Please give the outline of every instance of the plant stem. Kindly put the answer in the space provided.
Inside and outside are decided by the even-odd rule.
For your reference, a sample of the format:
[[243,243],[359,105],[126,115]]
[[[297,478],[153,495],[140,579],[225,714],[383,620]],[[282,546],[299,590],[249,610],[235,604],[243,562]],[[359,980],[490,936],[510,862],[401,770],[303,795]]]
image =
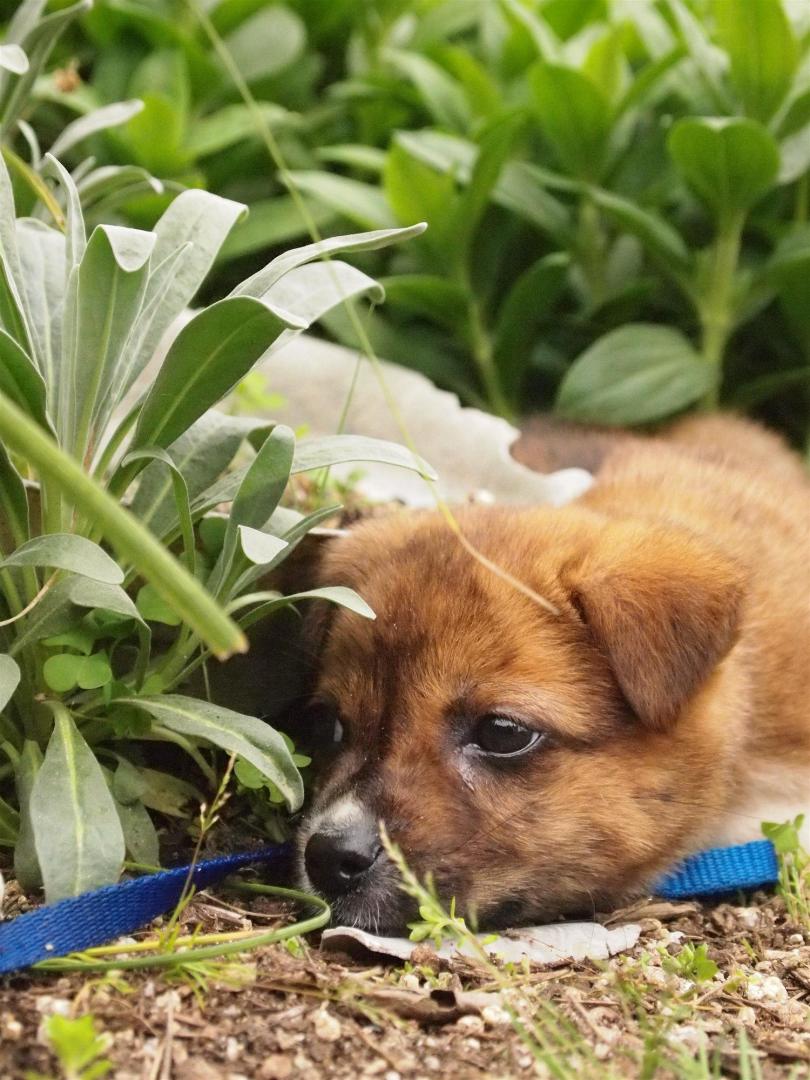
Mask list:
[[578,237],[579,261],[582,271],[590,292],[589,305],[592,309],[598,308],[603,302],[606,296],[605,266],[604,261],[605,238],[599,209],[586,193],[579,205],[579,233]]
[[707,395],[703,402],[704,407],[713,409],[717,405],[722,372],[722,364],[726,346],[733,326],[733,287],[739,256],[744,217],[744,213],[736,213],[721,222],[711,255],[711,273],[705,300],[699,301],[698,307],[702,329],[701,353],[705,361],[716,368],[716,377],[713,389]]
[[[468,317],[472,349],[473,354],[489,405],[497,414],[507,419],[512,418],[513,413],[500,384],[497,368],[495,364],[491,339],[484,325],[478,301],[471,296],[468,306]],[[471,294],[471,284],[466,280],[463,287]]]

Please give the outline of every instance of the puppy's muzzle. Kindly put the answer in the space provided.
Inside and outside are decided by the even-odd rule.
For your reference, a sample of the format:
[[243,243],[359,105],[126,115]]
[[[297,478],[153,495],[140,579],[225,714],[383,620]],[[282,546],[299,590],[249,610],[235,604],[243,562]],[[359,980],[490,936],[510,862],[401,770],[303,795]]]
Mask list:
[[307,876],[317,890],[328,899],[334,899],[369,886],[381,861],[382,849],[376,820],[370,815],[365,814],[338,828],[324,829],[311,835],[304,850],[304,860]]

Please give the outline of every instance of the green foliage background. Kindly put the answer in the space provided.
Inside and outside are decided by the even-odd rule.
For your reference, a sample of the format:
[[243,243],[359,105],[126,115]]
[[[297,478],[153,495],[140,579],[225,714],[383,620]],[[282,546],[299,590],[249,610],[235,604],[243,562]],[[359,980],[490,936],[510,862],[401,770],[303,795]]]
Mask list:
[[[803,444],[808,429],[810,320],[807,168],[810,161],[810,7],[788,0],[314,0],[223,0],[203,6],[260,103],[317,225],[326,232],[428,221],[429,231],[416,243],[362,261],[386,287],[387,303],[367,323],[372,342],[382,356],[419,368],[466,399],[509,415],[552,406],[567,417],[611,424],[651,423],[699,403],[763,412]],[[305,234],[304,223],[187,0],[100,0],[60,44],[61,76],[39,81],[31,120],[46,146],[71,116],[107,103],[140,97],[145,108],[121,127],[96,135],[77,149],[109,164],[133,163],[164,182],[163,194],[143,189],[117,201],[117,211],[133,224],[150,225],[178,184],[201,185],[252,206],[224,246],[208,295],[219,295],[274,249]],[[325,322],[332,337],[353,344],[354,333],[344,314],[335,311]],[[22,156],[21,135],[9,135]]]

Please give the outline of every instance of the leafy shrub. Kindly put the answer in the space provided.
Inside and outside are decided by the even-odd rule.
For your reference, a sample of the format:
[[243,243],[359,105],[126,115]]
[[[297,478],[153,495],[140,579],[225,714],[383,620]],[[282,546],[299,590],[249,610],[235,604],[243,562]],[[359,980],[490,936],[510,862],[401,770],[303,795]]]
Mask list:
[[[339,436],[298,441],[285,426],[210,411],[256,363],[341,301],[382,291],[370,277],[330,254],[381,247],[420,232],[420,227],[338,237],[284,253],[237,286],[229,296],[187,318],[157,367],[148,368],[166,331],[193,297],[243,206],[197,189],[180,193],[150,231],[101,224],[87,234],[75,178],[50,155],[41,168],[66,225],[64,233],[37,217],[16,218],[9,177],[0,166],[0,476],[3,527],[0,539],[0,648],[0,743],[8,764],[0,767],[0,783],[16,785],[0,802],[0,842],[15,846],[15,870],[26,888],[43,881],[50,901],[116,879],[127,850],[136,863],[157,863],[157,836],[148,809],[176,814],[194,790],[188,781],[151,768],[142,748],[150,741],[173,742],[191,757],[202,780],[213,781],[212,747],[237,755],[292,808],[302,802],[302,782],[287,741],[264,722],[175,692],[207,658],[245,649],[244,629],[281,608],[310,597],[324,598],[370,618],[372,612],[351,590],[336,587],[285,597],[261,581],[334,506],[304,516],[279,505],[290,475],[344,461],[373,460],[423,469],[403,448],[374,440]],[[246,441],[252,449],[248,462],[229,472],[229,466]],[[166,623],[168,639],[155,646],[152,630]]]
[[[378,229],[425,218],[431,229],[405,252],[369,257],[364,266],[388,287],[388,305],[370,321],[371,339],[381,355],[421,369],[471,400],[509,414],[552,405],[568,417],[614,424],[653,422],[698,403],[781,408],[781,419],[798,439],[807,431],[810,318],[806,287],[810,243],[807,170],[810,162],[810,20],[805,6],[774,0],[491,0],[391,0],[236,4],[222,0],[205,8],[239,64],[286,151],[294,180],[320,224]],[[244,257],[302,234],[304,226],[279,178],[268,175],[265,152],[188,4],[111,3],[100,0],[71,44],[89,81],[68,94],[40,83],[39,128],[55,124],[47,108],[82,110],[142,94],[144,111],[93,144],[109,164],[126,153],[164,180],[198,183],[254,204],[254,212],[225,245],[227,255]],[[338,311],[326,321],[332,335],[352,343],[352,326]],[[126,210],[137,220],[150,203],[129,201]]]

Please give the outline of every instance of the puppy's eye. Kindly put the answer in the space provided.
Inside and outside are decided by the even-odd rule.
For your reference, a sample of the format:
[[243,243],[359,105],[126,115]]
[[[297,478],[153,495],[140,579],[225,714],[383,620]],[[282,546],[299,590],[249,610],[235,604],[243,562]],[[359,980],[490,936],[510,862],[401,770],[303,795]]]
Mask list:
[[542,733],[532,729],[509,717],[496,714],[490,714],[481,718],[477,723],[472,733],[471,746],[487,754],[502,757],[513,757],[524,753],[536,746],[544,737]]

